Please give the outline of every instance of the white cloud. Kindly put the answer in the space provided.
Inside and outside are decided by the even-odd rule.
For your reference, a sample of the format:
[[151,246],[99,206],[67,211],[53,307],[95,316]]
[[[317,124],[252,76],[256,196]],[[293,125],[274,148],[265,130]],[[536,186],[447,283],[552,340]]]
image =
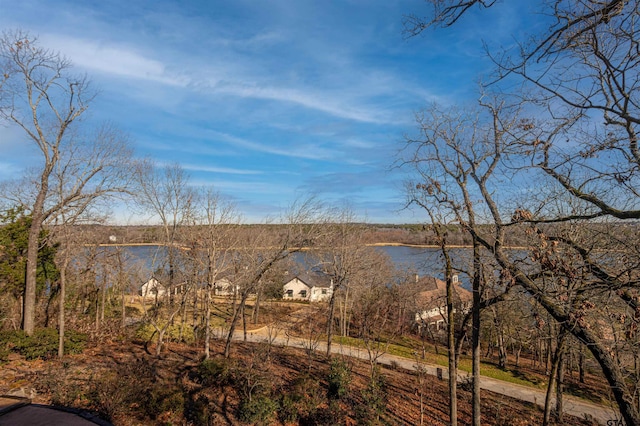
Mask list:
[[311,89],[300,90],[293,88],[287,88],[272,86],[262,87],[255,85],[226,84],[222,86],[214,86],[215,90],[222,93],[243,97],[279,101],[297,104],[307,108],[327,113],[336,117],[370,123],[392,123],[396,121],[383,111],[378,111],[359,106],[358,107],[340,106],[348,104],[348,100],[338,96],[334,96],[328,91],[323,93],[322,95],[314,94]]
[[253,151],[288,157],[310,159],[315,160],[331,158],[336,153],[316,146],[305,145],[301,147],[294,148],[284,147],[279,147],[262,144],[224,133],[212,131],[211,133],[216,138],[237,147],[247,148]]
[[107,44],[93,40],[89,40],[56,35],[48,35],[40,37],[44,44],[51,46],[55,50],[60,50],[77,66],[88,70],[129,78],[145,80],[172,86],[183,87],[189,85],[189,79],[182,76],[173,75],[167,71],[167,67],[161,62],[147,57],[127,47]]
[[263,174],[263,172],[258,170],[247,170],[232,168],[209,166],[204,166],[189,164],[181,164],[184,169],[190,171],[206,172],[215,173],[233,174],[242,175],[252,175]]
[[260,197],[270,194],[280,196],[291,193],[296,190],[293,187],[266,181],[259,181],[243,182],[223,180],[211,180],[197,179],[192,181],[192,186],[211,186],[223,192],[230,194],[242,194],[243,198],[249,195],[257,195]]
[[[348,90],[339,86],[328,87],[320,91],[316,85],[309,87],[304,85],[299,87],[267,83],[275,77],[268,71],[263,74],[255,71],[261,67],[251,67],[251,61],[234,53],[231,58],[221,59],[229,54],[214,54],[203,63],[192,63],[193,58],[184,57],[184,52],[174,52],[175,58],[165,63],[150,57],[131,47],[92,39],[78,38],[56,34],[41,35],[42,42],[55,50],[61,51],[77,66],[93,72],[102,73],[114,76],[148,81],[170,86],[189,88],[194,91],[208,90],[212,95],[217,93],[239,97],[278,101],[299,105],[309,109],[323,112],[336,117],[368,123],[388,123],[397,124],[398,120],[388,110],[372,108],[356,98],[361,96],[368,97],[372,91],[388,90],[394,86],[393,82],[387,81],[383,84],[377,84],[378,76],[372,76],[373,82],[359,87],[350,86]],[[257,37],[253,42],[275,39],[280,37],[271,33]],[[364,75],[359,80],[365,79],[364,74],[354,69],[354,74]],[[172,72],[173,69],[182,69],[180,73]],[[205,70],[206,76],[200,73]]]

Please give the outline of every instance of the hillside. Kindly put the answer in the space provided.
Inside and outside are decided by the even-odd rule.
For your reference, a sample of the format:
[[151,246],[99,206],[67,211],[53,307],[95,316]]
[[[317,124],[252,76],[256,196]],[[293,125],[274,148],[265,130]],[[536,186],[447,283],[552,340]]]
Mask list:
[[[420,395],[423,399],[424,425],[447,425],[447,383],[430,376],[417,377],[414,373],[398,369],[382,369],[385,399],[374,399],[368,386],[370,370],[367,363],[349,358],[334,357],[334,363],[350,373],[336,375],[323,355],[310,356],[303,350],[248,343],[235,345],[231,359],[227,362],[217,357],[204,364],[200,362],[200,351],[192,347],[171,343],[159,359],[146,352],[143,343],[119,343],[113,342],[88,349],[81,355],[68,356],[63,362],[55,360],[28,362],[15,357],[3,368],[0,377],[0,394],[23,388],[28,393],[35,389],[35,402],[56,404],[94,411],[118,425],[192,424],[199,425],[241,425],[248,415],[273,410],[265,424],[276,425],[375,424],[420,425]],[[542,418],[539,408],[499,395],[483,392],[483,425],[539,425]],[[470,420],[470,393],[459,389],[459,424],[468,424]],[[341,397],[327,398],[336,383],[344,386],[345,392]],[[591,423],[565,415],[565,425],[586,425]],[[222,351],[222,342],[216,341],[213,348],[214,354]],[[253,397],[254,406],[246,405],[248,393]],[[380,421],[375,423],[376,412],[380,414]]]

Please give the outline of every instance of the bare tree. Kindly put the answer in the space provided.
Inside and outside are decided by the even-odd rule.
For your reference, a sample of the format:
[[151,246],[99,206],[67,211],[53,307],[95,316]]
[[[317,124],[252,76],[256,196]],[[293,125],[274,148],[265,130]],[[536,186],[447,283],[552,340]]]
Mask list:
[[[638,377],[626,378],[632,369],[619,363],[612,354],[617,342],[609,337],[614,330],[601,330],[607,314],[633,316],[638,309],[637,232],[629,234],[624,230],[640,217],[638,185],[640,157],[637,140],[640,85],[637,76],[640,53],[637,49],[640,13],[638,1],[607,0],[574,0],[559,2],[539,2],[540,11],[552,18],[548,28],[521,41],[516,52],[492,52],[496,67],[496,78],[492,83],[498,90],[505,77],[522,82],[523,90],[511,94],[526,105],[527,116],[522,116],[520,125],[509,132],[519,155],[509,155],[510,166],[526,179],[549,182],[550,191],[529,194],[529,199],[521,199],[522,206],[512,210],[512,225],[505,221],[508,209],[490,193],[482,194],[497,228],[527,223],[538,225],[530,228],[544,248],[535,255],[535,267],[514,262],[497,237],[482,239],[481,244],[490,249],[503,272],[535,298],[546,311],[590,351],[601,367],[627,424],[640,424],[640,414],[628,383],[638,383]],[[416,34],[433,25],[452,25],[472,6],[492,6],[495,2],[452,0],[436,0],[431,2],[436,8],[432,18],[409,20],[409,33]],[[543,275],[552,273],[569,284],[579,275],[581,284],[562,286],[562,291],[548,293]],[[580,223],[583,233],[572,234],[550,224]],[[568,292],[575,293],[571,305],[564,302]]]
[[[201,251],[201,263],[206,271],[206,276],[204,324],[205,332],[204,353],[207,360],[210,356],[211,324],[211,308],[213,287],[220,278],[232,277],[233,259],[234,254],[238,247],[238,230],[241,219],[233,204],[227,201],[219,193],[209,190],[203,190],[204,194],[199,198],[200,202],[199,224],[196,228],[197,236],[194,249]],[[231,281],[231,286],[235,286],[235,282]]]
[[398,309],[391,285],[396,280],[395,269],[387,255],[367,246],[367,256],[361,257],[360,273],[352,275],[350,284],[359,289],[354,294],[354,326],[358,336],[363,342],[368,355],[371,379],[375,376],[378,359],[388,351],[387,350],[397,333],[398,329],[395,325],[395,314]]
[[[163,285],[166,289],[166,301],[157,300],[153,309],[147,312],[146,318],[155,329],[157,334],[156,355],[160,356],[164,335],[178,313],[184,309],[189,293],[197,283],[198,278],[191,255],[183,253],[192,247],[181,246],[185,243],[183,229],[194,224],[195,218],[196,193],[189,183],[189,177],[178,163],[159,169],[152,163],[147,163],[145,167],[141,167],[136,176],[139,191],[137,201],[147,211],[159,219],[162,230],[163,243],[160,267],[157,272],[165,278]],[[167,313],[161,312],[166,305]]]
[[343,310],[342,314],[343,334],[347,332],[347,310],[350,303],[349,298],[352,291],[352,285],[357,285],[359,276],[366,270],[368,264],[364,259],[368,257],[368,250],[362,240],[362,227],[353,211],[348,208],[344,208],[333,212],[328,221],[327,232],[323,233],[322,239],[318,248],[313,254],[314,258],[315,268],[332,278],[333,291],[329,300],[327,323],[327,356],[331,356],[331,346],[334,332],[337,301],[342,298]]
[[306,247],[310,247],[316,244],[322,226],[321,223],[324,219],[321,207],[314,199],[297,200],[283,215],[278,226],[277,234],[269,233],[265,227],[246,233],[246,238],[236,252],[234,261],[237,265],[235,278],[235,282],[239,287],[239,308],[234,310],[227,336],[224,354],[225,358],[230,357],[231,342],[239,320],[244,318],[244,312],[247,300],[256,290],[267,273],[280,262]]
[[[189,176],[178,163],[159,168],[150,161],[145,166],[140,168],[136,176],[139,189],[137,200],[144,210],[152,214],[155,218],[159,219],[163,234],[163,243],[166,254],[166,263],[168,279],[165,284],[171,294],[176,283],[175,279],[178,260],[180,256],[181,228],[194,223],[194,210],[196,202],[196,191],[190,186]],[[171,295],[169,302],[172,303]]]
[[[501,107],[487,104],[478,110],[469,109],[465,111],[456,109],[444,110],[434,106],[418,116],[420,134],[419,138],[407,138],[407,144],[400,161],[403,166],[408,166],[416,172],[416,179],[407,183],[408,203],[417,205],[426,211],[439,237],[443,256],[448,260],[447,225],[454,223],[461,225],[471,236],[473,242],[472,253],[473,265],[468,275],[472,278],[473,300],[471,315],[473,332],[472,345],[474,386],[472,407],[474,425],[480,425],[479,346],[480,322],[480,309],[502,299],[512,285],[510,280],[503,280],[500,291],[482,301],[481,295],[486,289],[482,246],[478,231],[491,232],[492,228],[479,226],[487,216],[487,205],[478,202],[477,194],[488,190],[487,185],[496,170],[505,149],[503,137],[506,129],[513,125],[512,121],[501,121],[499,114]],[[445,275],[447,282],[455,269],[460,270],[460,265],[452,265],[449,258]],[[454,356],[454,345],[449,345],[450,356]],[[470,319],[466,315],[463,324]],[[482,116],[487,120],[486,126]]]
[[125,191],[130,176],[131,152],[127,146],[125,137],[110,127],[102,127],[92,134],[83,133],[78,120],[83,116],[94,97],[86,78],[82,76],[76,77],[71,72],[71,63],[59,54],[38,46],[37,39],[22,31],[4,32],[0,39],[0,117],[4,122],[22,129],[26,138],[37,146],[42,155],[42,160],[18,191],[10,191],[5,196],[24,206],[32,217],[29,233],[22,327],[27,334],[33,333],[35,322],[37,253],[38,249],[38,235],[44,224],[52,221],[64,211],[82,211],[90,204],[102,197]]

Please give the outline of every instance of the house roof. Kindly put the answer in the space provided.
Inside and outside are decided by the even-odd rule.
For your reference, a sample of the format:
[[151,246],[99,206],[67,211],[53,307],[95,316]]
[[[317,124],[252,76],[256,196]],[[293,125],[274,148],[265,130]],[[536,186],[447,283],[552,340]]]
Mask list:
[[[417,283],[420,289],[420,291],[416,297],[416,301],[419,306],[427,307],[436,305],[440,306],[446,297],[446,285],[445,281],[429,276],[418,278]],[[455,302],[470,302],[472,299],[472,292],[462,287],[459,282],[455,282],[453,288]]]
[[297,275],[293,278],[289,282],[296,278],[305,283],[308,287],[329,288],[332,286],[332,280],[328,275],[319,273],[303,273]]
[[147,286],[155,286],[164,288],[165,286],[155,277],[153,276],[144,282],[140,285],[141,288]]

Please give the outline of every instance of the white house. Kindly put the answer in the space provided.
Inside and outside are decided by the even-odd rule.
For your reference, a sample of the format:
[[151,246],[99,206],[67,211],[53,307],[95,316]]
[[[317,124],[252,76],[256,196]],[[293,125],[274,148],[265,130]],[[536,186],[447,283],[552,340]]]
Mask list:
[[[169,289],[164,285],[159,282],[155,277],[151,277],[150,279],[141,286],[139,293],[143,298],[153,298],[157,299],[169,294]],[[183,283],[175,284],[171,289],[171,293],[174,295],[185,293],[189,288],[188,282],[181,282]]]
[[230,296],[234,294],[238,294],[239,290],[239,286],[237,285],[234,286],[231,281],[231,280],[225,277],[223,277],[216,280],[213,287],[215,295],[220,296]]
[[[417,295],[416,300],[418,310],[415,314],[415,321],[423,325],[435,325],[438,330],[441,326],[445,324],[447,314],[446,291],[446,283],[438,278],[426,276],[421,278],[416,274],[416,280],[422,291]],[[460,286],[457,275],[453,275],[453,279],[454,311],[459,308],[463,312],[467,312],[471,308],[472,298],[472,293],[468,290]]]
[[148,281],[143,284],[140,289],[140,295],[144,298],[155,298],[164,296],[167,292],[166,287],[159,283],[155,277],[151,277]]
[[329,300],[333,292],[333,280],[324,274],[301,274],[296,276],[283,285],[283,300],[303,300],[312,302],[325,301]]

